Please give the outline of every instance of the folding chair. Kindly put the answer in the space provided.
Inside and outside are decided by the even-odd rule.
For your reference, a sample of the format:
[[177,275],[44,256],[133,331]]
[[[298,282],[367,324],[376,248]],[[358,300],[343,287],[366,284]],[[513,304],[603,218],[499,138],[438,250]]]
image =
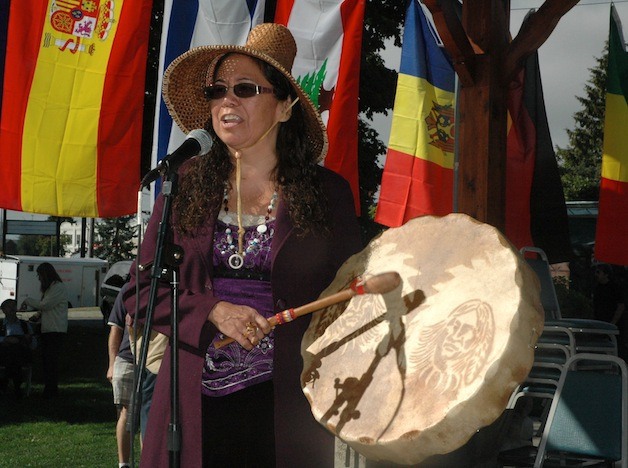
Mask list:
[[[628,467],[628,405],[626,394],[628,390],[628,371],[623,360],[615,356],[592,353],[581,353],[570,358],[564,368],[548,416],[546,425],[537,448],[531,447],[507,451],[499,455],[502,467],[516,467],[533,466],[537,468],[555,466],[615,466]],[[598,365],[585,369],[577,365],[582,362],[593,362]]]
[[542,249],[531,247],[525,247],[520,250],[527,262],[537,274],[541,285],[541,301],[546,315],[545,320],[544,331],[539,339],[539,343],[551,343],[563,346],[568,350],[571,355],[582,352],[588,352],[617,355],[617,337],[619,330],[615,325],[599,320],[568,318],[562,317],[546,254]]

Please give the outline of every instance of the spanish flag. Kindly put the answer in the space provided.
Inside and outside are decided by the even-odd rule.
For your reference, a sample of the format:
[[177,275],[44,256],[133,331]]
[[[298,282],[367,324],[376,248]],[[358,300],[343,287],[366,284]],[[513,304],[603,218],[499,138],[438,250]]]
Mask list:
[[606,97],[602,167],[599,202],[599,211],[596,232],[595,256],[599,261],[620,265],[628,265],[628,143],[626,139],[628,132],[628,53],[625,48],[621,24],[615,8],[611,5],[611,9],[607,79],[607,92]]
[[412,0],[407,8],[400,67],[390,137],[375,220],[380,223],[392,227],[400,226],[410,219],[423,214],[444,215],[453,212],[454,124],[454,109],[455,75],[449,56],[438,46],[436,33],[426,17],[418,0]]
[[0,206],[7,209],[60,216],[85,217],[115,217],[135,212],[140,176],[140,157],[145,76],[152,0],[22,0],[6,2],[8,14],[0,17],[5,20],[6,42],[0,41],[0,65],[4,64],[0,94],[0,159],[2,166],[0,173]]

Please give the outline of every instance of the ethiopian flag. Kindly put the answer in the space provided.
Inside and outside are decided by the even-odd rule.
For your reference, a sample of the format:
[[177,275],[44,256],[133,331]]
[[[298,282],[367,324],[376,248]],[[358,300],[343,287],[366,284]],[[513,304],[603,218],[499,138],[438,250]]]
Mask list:
[[0,95],[0,159],[2,166],[0,173],[0,208],[61,216],[84,217],[115,217],[135,212],[139,181],[145,75],[152,0],[32,0],[4,1],[0,30],[0,71],[1,82]]
[[418,0],[413,0],[407,9],[398,79],[389,144],[382,180],[381,189],[375,220],[380,223],[392,227],[400,226],[413,217],[426,214],[443,215],[453,212],[454,124],[454,109],[455,75],[450,59],[437,43],[436,33],[428,22]]
[[615,8],[611,5],[611,10],[607,78],[606,110],[604,128],[603,155],[599,202],[599,211],[596,233],[595,256],[599,261],[620,265],[628,265],[628,142],[625,138],[628,134],[628,54],[625,48],[621,24]]

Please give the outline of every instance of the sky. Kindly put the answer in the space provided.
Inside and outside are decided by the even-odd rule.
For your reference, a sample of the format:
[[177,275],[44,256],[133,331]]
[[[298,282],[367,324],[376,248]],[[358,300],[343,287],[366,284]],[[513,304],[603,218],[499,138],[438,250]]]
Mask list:
[[[566,147],[568,143],[567,129],[574,129],[573,114],[582,108],[576,96],[585,97],[584,88],[591,76],[589,69],[596,66],[596,57],[600,57],[609,33],[610,3],[597,0],[582,0],[562,17],[547,41],[539,49],[540,68],[549,125],[554,146]],[[511,12],[510,27],[511,35],[515,37],[528,10],[540,7],[544,2],[540,0],[511,0]],[[390,117],[378,115],[373,121],[375,128],[380,131],[380,138],[387,144],[390,131]],[[628,36],[628,0],[614,2],[623,26],[625,41]],[[391,48],[383,55],[387,66],[399,70],[400,49]]]

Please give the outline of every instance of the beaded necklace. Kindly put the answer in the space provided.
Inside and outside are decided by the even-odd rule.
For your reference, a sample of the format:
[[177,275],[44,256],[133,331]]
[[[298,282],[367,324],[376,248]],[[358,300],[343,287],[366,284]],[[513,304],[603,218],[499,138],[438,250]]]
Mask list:
[[[229,266],[233,269],[240,269],[244,264],[244,257],[251,251],[255,249],[260,242],[259,235],[266,233],[268,229],[268,223],[277,201],[278,195],[276,190],[271,197],[263,221],[258,224],[256,228],[257,236],[253,236],[248,242],[248,246],[244,249],[243,235],[239,235],[237,249],[234,243],[234,234],[229,226],[226,230],[226,239],[229,244],[229,250],[234,252],[229,256],[228,261]],[[225,215],[222,219],[228,226],[234,223],[228,208],[228,188],[225,187],[223,202]]]

